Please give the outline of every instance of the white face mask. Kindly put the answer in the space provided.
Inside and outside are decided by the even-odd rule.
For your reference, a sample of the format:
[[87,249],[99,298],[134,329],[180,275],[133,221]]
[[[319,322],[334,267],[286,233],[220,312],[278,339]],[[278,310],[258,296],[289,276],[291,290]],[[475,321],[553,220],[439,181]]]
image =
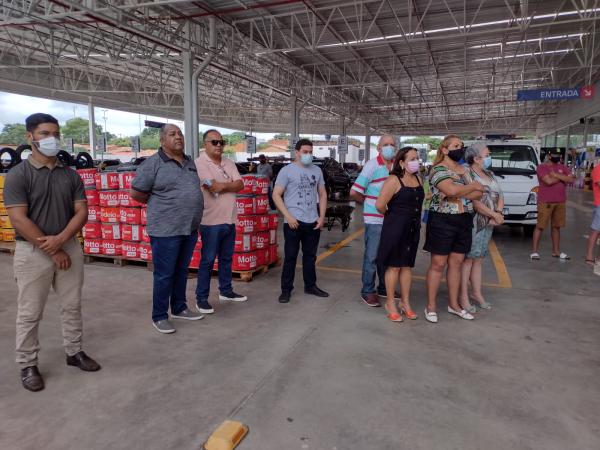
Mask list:
[[40,140],[35,142],[37,149],[44,155],[50,157],[56,156],[61,149],[60,140],[55,137],[51,136]]

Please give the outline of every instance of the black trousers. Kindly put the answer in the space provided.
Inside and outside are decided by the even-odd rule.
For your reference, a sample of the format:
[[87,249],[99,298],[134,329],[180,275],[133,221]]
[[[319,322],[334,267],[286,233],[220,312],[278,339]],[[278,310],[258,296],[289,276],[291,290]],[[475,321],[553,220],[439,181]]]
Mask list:
[[291,291],[293,287],[297,257],[300,249],[301,244],[303,257],[302,257],[304,285],[305,289],[310,289],[316,285],[316,271],[315,267],[317,250],[320,237],[320,230],[314,230],[316,222],[312,223],[299,222],[299,227],[295,230],[290,228],[288,224],[284,224],[284,260],[281,283],[282,291]]

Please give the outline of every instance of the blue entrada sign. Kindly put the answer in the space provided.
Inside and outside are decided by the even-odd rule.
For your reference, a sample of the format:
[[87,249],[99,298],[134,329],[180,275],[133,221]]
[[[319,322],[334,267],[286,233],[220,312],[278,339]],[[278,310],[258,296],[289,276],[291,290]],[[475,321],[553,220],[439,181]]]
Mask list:
[[523,90],[519,90],[517,93],[517,101],[532,101],[555,100],[589,99],[593,97],[594,91],[594,86],[584,86],[579,88],[563,88],[545,89]]

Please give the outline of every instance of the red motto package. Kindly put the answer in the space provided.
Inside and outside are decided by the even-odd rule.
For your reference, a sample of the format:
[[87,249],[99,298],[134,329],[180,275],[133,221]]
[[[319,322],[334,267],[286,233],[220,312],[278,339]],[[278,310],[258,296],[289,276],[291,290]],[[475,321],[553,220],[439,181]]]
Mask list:
[[89,206],[88,204],[88,221],[92,222],[99,221],[100,221],[101,217],[101,210],[100,206]]
[[140,259],[148,261],[152,261],[152,252],[150,244],[145,243],[141,243],[139,246],[140,254]]
[[120,208],[116,207],[101,207],[101,222],[106,223],[119,223],[120,215]]
[[269,244],[272,245],[277,243],[277,230],[275,229],[271,229],[273,230],[269,230]]
[[119,206],[119,191],[113,190],[108,190],[104,191],[99,191],[99,205],[102,207],[112,207]]
[[275,263],[278,259],[278,246],[276,245],[271,245],[269,248],[269,264]]
[[85,239],[98,239],[102,237],[101,224],[98,222],[89,222],[84,225],[82,230],[82,234]]
[[142,225],[146,225],[147,223],[147,209],[146,207],[142,207],[141,210],[141,223]]
[[118,224],[102,223],[101,225],[102,239],[107,240],[120,240],[121,236],[120,225]]
[[250,215],[254,213],[254,197],[236,197],[236,207],[238,215]]
[[102,243],[101,239],[85,239],[84,244],[84,253],[89,254],[100,254],[101,252]]
[[255,234],[256,243],[255,245],[256,249],[264,249],[269,247],[270,235],[268,231],[264,232],[260,232]]
[[140,259],[140,244],[137,242],[132,242],[122,241],[122,256],[126,258],[135,259]]
[[255,269],[257,266],[257,257],[256,252],[249,252],[247,253],[234,253],[233,258],[232,266],[232,270],[239,271],[247,271]]
[[200,252],[195,250],[192,255],[191,262],[190,260],[189,268],[199,269],[199,266],[201,258],[201,254]]
[[269,219],[269,229],[277,229],[278,225],[278,215],[275,213],[271,213],[268,215]]
[[119,172],[118,177],[119,189],[130,189],[132,181],[135,176],[135,172]]
[[256,235],[252,234],[236,234],[235,239],[234,252],[246,252],[253,251],[256,247]]
[[122,244],[120,240],[102,239],[102,254],[109,256],[120,256],[122,252]]
[[120,222],[130,224],[141,224],[141,209],[134,207],[120,207]]
[[255,200],[254,213],[257,214],[266,214],[268,211],[269,205],[268,196],[264,195],[266,196],[257,196]]
[[268,246],[267,248],[261,249],[256,250],[257,258],[257,267],[263,266],[269,264],[270,250]]
[[119,174],[116,172],[104,172],[100,173],[95,173],[95,181],[96,189],[101,190],[119,190]]
[[118,194],[119,201],[119,205],[121,206],[130,207],[140,207],[145,205],[131,198],[129,194],[129,190],[120,190]]
[[256,215],[258,216],[253,216],[255,219],[255,231],[268,231],[269,229],[269,224],[270,220],[268,215]]
[[99,204],[99,194],[97,190],[95,189],[85,189],[85,194],[87,201],[88,207],[91,206],[98,206]]
[[77,172],[82,180],[85,187],[95,187],[95,174],[97,173],[97,169],[96,168],[93,168],[89,169],[78,169]]
[[142,229],[142,242],[149,243],[150,243],[150,238],[148,234],[145,226],[143,226]]
[[255,228],[255,216],[248,216],[238,215],[236,219],[236,234],[243,233],[252,233]]
[[141,241],[142,237],[142,225],[121,224],[121,238],[125,241],[133,241],[137,242]]
[[253,193],[259,195],[267,195],[269,190],[269,181],[268,177],[264,176],[256,176],[255,181]]
[[256,178],[255,175],[246,174],[241,176],[244,186],[242,190],[238,191],[238,195],[252,194],[254,193],[254,189],[255,183]]

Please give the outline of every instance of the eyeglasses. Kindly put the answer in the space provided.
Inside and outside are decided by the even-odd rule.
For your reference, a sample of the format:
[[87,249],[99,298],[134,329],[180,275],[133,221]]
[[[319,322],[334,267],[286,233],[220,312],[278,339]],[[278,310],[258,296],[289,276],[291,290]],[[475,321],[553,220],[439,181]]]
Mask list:
[[225,141],[223,140],[208,140],[204,142],[210,142],[212,145],[216,146],[218,145],[225,146]]

